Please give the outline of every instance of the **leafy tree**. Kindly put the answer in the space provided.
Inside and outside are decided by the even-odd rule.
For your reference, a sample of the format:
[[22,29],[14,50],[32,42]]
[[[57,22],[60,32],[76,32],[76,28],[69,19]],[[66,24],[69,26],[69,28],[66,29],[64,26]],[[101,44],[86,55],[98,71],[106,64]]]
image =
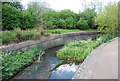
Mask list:
[[76,23],[73,17],[69,17],[65,19],[66,25],[66,27],[64,28],[73,29],[75,28],[75,26]]
[[12,6],[11,6],[8,4],[3,4],[2,7],[2,30],[13,30],[14,28],[18,28],[18,27],[22,29],[26,29],[35,27],[36,21],[35,16],[36,14],[32,11],[25,10],[21,11]]
[[95,23],[94,22],[96,14],[95,10],[93,9],[87,8],[89,9],[87,9],[81,13],[81,17],[85,19],[86,21],[87,19],[88,24],[91,29],[94,29],[95,27]]
[[49,11],[43,14],[43,18],[44,22],[47,26],[47,28],[54,28],[58,27],[59,22],[58,24],[59,21],[58,12],[52,10],[50,11]]
[[119,31],[117,31],[118,29],[118,4],[107,4],[109,5],[105,6],[105,8],[98,13],[95,19],[97,25],[99,25],[99,28],[97,28],[101,31],[113,34]]
[[35,13],[31,11],[31,12],[27,10],[26,11],[22,11],[21,22],[20,20],[21,25],[20,28],[23,29],[30,29],[35,27],[37,23],[36,22],[36,17],[35,19],[36,14]]
[[14,2],[10,1],[12,2],[2,2],[2,5],[7,4],[11,6],[16,8],[17,9],[22,10],[23,8],[22,4],[20,3],[22,2]]
[[11,6],[7,4],[3,4],[5,5],[2,5],[2,26],[3,24],[2,28],[3,30],[8,29],[9,30],[13,30],[15,28],[20,27],[20,21],[19,23],[21,16],[21,12],[17,9],[16,8]]
[[65,9],[59,12],[59,16],[61,19],[65,19],[69,17],[71,17],[76,18],[76,14],[71,11],[67,9]]
[[82,18],[80,18],[76,25],[77,25],[77,28],[82,29],[89,29],[89,27],[87,21]]
[[36,17],[35,17],[37,21],[35,22],[37,22],[37,26],[41,25],[42,27],[44,22],[43,19],[43,17],[44,13],[50,10],[50,9],[45,7],[48,5],[42,2],[31,2],[29,3],[28,4],[28,9],[29,11],[33,11],[36,15]]
[[58,28],[64,28],[62,29],[66,28],[66,23],[64,19],[60,19],[58,22]]

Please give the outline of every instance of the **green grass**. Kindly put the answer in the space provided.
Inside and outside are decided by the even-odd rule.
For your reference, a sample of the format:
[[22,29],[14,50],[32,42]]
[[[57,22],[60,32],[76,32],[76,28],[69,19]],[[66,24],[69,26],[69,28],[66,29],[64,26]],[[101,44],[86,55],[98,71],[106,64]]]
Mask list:
[[45,30],[45,32],[54,33],[58,34],[63,33],[78,32],[97,32],[97,30],[76,30],[78,29],[73,30],[63,29],[55,29],[53,30]]
[[25,51],[21,50],[14,54],[3,54],[1,55],[2,57],[0,60],[2,63],[2,67],[0,64],[0,69],[2,69],[2,77],[3,79],[7,79],[11,77],[12,76],[18,72],[16,71],[18,71],[25,66],[31,64],[29,63],[35,62],[33,60],[36,56],[40,56],[40,59],[43,53],[44,52],[37,47],[31,49],[27,51]]
[[83,62],[84,60],[91,52],[93,50],[98,46],[101,44],[106,42],[115,37],[117,37],[112,35],[107,34],[106,35],[100,36],[100,37],[95,40],[97,41],[90,40],[92,39],[84,40],[74,41],[67,44],[62,48],[61,49],[57,51],[57,57],[60,59],[71,60],[72,61],[79,62]]

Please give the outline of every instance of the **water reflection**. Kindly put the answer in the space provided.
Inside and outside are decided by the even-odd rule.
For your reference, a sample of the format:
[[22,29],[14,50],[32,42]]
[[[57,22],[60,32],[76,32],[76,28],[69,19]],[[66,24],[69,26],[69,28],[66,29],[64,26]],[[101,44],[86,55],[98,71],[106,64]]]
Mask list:
[[51,76],[50,79],[72,79],[72,78],[74,75],[78,67],[79,66],[74,64],[74,63],[72,64],[65,64],[60,66],[55,70],[53,71]]
[[78,67],[78,65],[73,64],[75,63],[69,64],[65,64],[61,65],[53,71],[51,72],[50,70],[54,68],[62,62],[64,61],[59,59],[56,57],[56,51],[60,49],[62,46],[60,46],[58,47],[52,48],[45,51],[45,53],[43,57],[43,61],[41,63],[37,61],[32,64],[32,65],[28,67],[17,75],[17,76],[14,77],[14,79],[50,79],[48,80],[53,79],[71,79],[75,73],[75,72]]

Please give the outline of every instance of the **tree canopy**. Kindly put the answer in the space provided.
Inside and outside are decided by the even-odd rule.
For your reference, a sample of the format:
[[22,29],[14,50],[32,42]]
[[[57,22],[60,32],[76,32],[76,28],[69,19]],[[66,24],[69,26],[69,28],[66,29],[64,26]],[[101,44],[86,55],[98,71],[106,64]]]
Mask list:
[[112,4],[108,4],[106,7],[105,5],[105,8],[98,13],[95,19],[96,24],[100,27],[98,29],[103,32],[114,34],[118,32],[118,4],[114,4],[116,3]]
[[8,3],[3,3],[2,6],[3,6],[2,9],[2,18],[3,28],[1,29],[6,30],[12,30],[19,27],[19,28],[24,29],[30,29],[36,27],[42,27],[50,29],[60,28],[67,29],[95,29],[95,26],[94,19],[96,15],[96,13],[94,9],[88,8],[83,11],[84,12],[79,13],[75,13],[72,11],[68,9],[65,9],[60,11],[56,11],[51,9],[46,6],[48,5],[41,2],[32,2],[28,3],[28,7],[29,8],[21,10],[22,6],[20,2],[15,3],[13,2],[6,2]]

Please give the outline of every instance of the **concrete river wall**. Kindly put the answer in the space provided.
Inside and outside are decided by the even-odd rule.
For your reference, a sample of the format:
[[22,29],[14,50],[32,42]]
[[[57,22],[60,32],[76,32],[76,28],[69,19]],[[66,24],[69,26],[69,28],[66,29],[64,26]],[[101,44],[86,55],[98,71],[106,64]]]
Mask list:
[[82,40],[92,38],[90,39],[95,39],[98,33],[99,32],[79,32],[75,33],[68,33],[55,35],[53,36],[43,37],[39,40],[31,40],[19,43],[12,45],[10,45],[2,47],[2,52],[16,52],[16,51],[21,49],[26,50],[32,47],[37,46],[41,46],[43,50],[47,50],[46,49],[58,46],[63,45],[70,41],[78,40]]

